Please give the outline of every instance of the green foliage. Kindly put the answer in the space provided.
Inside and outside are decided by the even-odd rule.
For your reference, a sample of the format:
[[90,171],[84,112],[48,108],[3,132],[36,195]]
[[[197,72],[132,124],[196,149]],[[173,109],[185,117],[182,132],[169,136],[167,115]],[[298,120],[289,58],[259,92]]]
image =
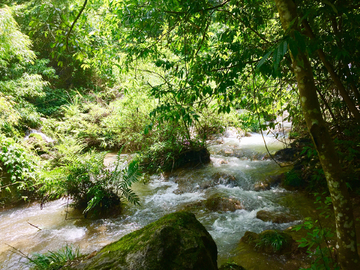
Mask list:
[[208,139],[208,137],[214,134],[218,134],[224,132],[227,127],[233,127],[240,128],[246,131],[246,127],[241,120],[241,115],[233,107],[229,113],[217,113],[218,106],[215,104],[211,104],[211,106],[204,108],[199,113],[199,119],[190,127],[195,129],[191,130],[196,134],[196,138],[197,138],[201,141]]
[[287,243],[288,245],[288,241],[287,237],[285,237],[283,233],[276,231],[270,230],[272,231],[264,231],[263,233],[259,234],[259,237],[255,240],[256,244],[255,245],[255,249],[262,250],[263,250],[270,247],[273,251],[273,252],[277,252],[281,250]]
[[[145,126],[150,122],[149,113],[152,107],[153,101],[144,94],[128,94],[119,99],[108,104],[97,95],[94,96],[99,103],[95,104],[90,98],[94,97],[83,96],[79,95],[73,97],[71,103],[64,104],[58,112],[62,114],[62,121],[58,121],[51,119],[44,120],[44,131],[53,137],[64,136],[68,139],[71,137],[83,143],[84,147],[88,149],[95,147],[99,149],[119,149],[126,144],[126,150],[129,151],[139,150],[144,147],[151,144],[154,140],[152,131],[150,134],[144,134]],[[62,139],[58,138],[62,141],[66,141]]]
[[19,112],[14,108],[14,103],[2,96],[1,92],[0,95],[0,131],[6,134],[13,134],[17,132],[14,128],[15,125],[17,125],[20,118]]
[[[12,192],[11,186],[16,186],[16,190],[25,190],[30,191],[34,189],[34,182],[36,178],[37,173],[36,164],[33,156],[28,153],[24,147],[16,143],[13,139],[7,138],[4,135],[0,134],[0,175],[5,175],[1,179],[0,186],[0,190],[5,189],[10,192]],[[9,175],[10,181],[7,181],[6,173]]]
[[[2,93],[8,96],[12,96],[13,101],[18,101],[22,97],[33,97],[43,95],[42,89],[47,84],[38,73],[39,69],[44,70],[45,63],[37,61],[35,66],[35,54],[31,49],[30,51],[31,42],[28,36],[20,32],[19,28],[12,15],[12,13],[8,7],[0,9],[0,41],[2,45],[2,49],[0,52],[0,89]],[[48,69],[48,73],[53,71]]]
[[46,198],[56,198],[64,196],[68,196],[73,199],[73,205],[77,208],[82,209],[85,217],[90,210],[97,212],[107,211],[116,207],[120,206],[121,199],[125,199],[135,205],[139,203],[139,199],[135,193],[131,190],[132,183],[137,182],[140,176],[138,168],[138,163],[132,160],[127,166],[121,163],[119,156],[114,166],[109,168],[104,165],[104,154],[89,153],[89,154],[73,156],[67,159],[67,163],[65,166],[56,168],[43,174],[43,178],[40,184],[42,185],[40,191]]
[[0,112],[0,130],[9,136],[19,136],[17,129],[23,132],[23,126],[34,128],[38,126],[40,117],[36,109],[30,102],[33,99],[44,95],[43,88],[49,84],[43,80],[43,75],[49,78],[53,76],[54,70],[46,66],[47,60],[36,60],[34,52],[30,49],[31,43],[29,37],[21,32],[9,7],[0,8],[0,40],[3,45],[0,54],[0,108],[5,107]]
[[8,66],[11,60],[16,59],[22,61],[32,61],[35,57],[34,52],[29,49],[31,42],[28,36],[25,35],[20,32],[17,24],[13,17],[10,9],[5,6],[4,8],[0,8],[0,42],[2,45],[2,49],[0,52],[0,66]]
[[164,141],[155,143],[145,150],[141,152],[140,161],[143,166],[147,170],[151,172],[166,171],[170,171],[174,169],[174,165],[175,161],[178,156],[183,150],[184,146],[177,142],[169,140]]
[[40,57],[50,59],[50,65],[55,69],[59,79],[50,81],[59,88],[78,87],[89,87],[96,86],[101,87],[105,84],[112,84],[115,78],[112,71],[112,66],[119,56],[114,47],[112,36],[107,32],[103,33],[103,19],[107,17],[108,9],[105,7],[109,4],[101,4],[98,2],[88,2],[87,7],[78,19],[71,32],[68,34],[71,26],[83,5],[83,1],[73,1],[31,0],[22,5],[12,7],[18,15],[18,21],[20,22],[24,32],[30,36],[34,44],[34,50],[40,53]]
[[336,249],[335,246],[334,234],[333,230],[329,227],[325,227],[322,223],[328,219],[334,218],[331,209],[332,205],[331,198],[326,196],[323,201],[323,196],[317,193],[313,194],[316,196],[315,204],[318,204],[317,210],[321,211],[318,219],[313,219],[309,217],[305,218],[304,223],[295,226],[293,230],[298,231],[304,228],[307,232],[307,236],[297,241],[299,242],[299,247],[306,247],[310,258],[312,258],[312,262],[311,267],[306,269],[321,269],[340,269],[335,258]]
[[[260,130],[260,126],[257,115],[254,114],[248,111],[243,112],[239,113],[239,121],[242,129],[246,131],[255,132],[259,132]],[[262,122],[263,124],[263,121]]]
[[68,262],[80,257],[81,255],[79,248],[75,248],[72,246],[67,245],[62,248],[56,251],[50,251],[46,253],[42,254],[35,253],[30,257],[28,258],[29,262],[28,263],[31,269],[42,270],[56,270],[60,269]]
[[297,188],[302,187],[306,184],[305,183],[301,176],[299,172],[295,170],[290,170],[290,171],[285,173],[285,177],[284,182],[285,186],[291,187],[295,187]]

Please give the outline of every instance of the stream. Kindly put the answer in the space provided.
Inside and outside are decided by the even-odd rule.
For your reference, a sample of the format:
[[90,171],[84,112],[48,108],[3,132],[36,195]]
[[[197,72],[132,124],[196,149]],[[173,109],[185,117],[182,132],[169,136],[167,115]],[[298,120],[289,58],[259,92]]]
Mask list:
[[[218,262],[225,262],[235,256],[234,252],[241,237],[249,230],[258,233],[267,229],[285,229],[299,222],[277,224],[256,219],[256,213],[260,210],[278,211],[292,213],[296,211],[289,202],[298,201],[301,205],[301,199],[299,194],[275,187],[268,190],[254,191],[255,184],[273,175],[278,175],[290,169],[281,168],[274,162],[267,158],[262,136],[253,132],[250,137],[240,138],[234,129],[228,129],[223,136],[208,142],[211,155],[211,163],[194,169],[181,169],[166,177],[162,175],[152,175],[148,184],[136,183],[133,187],[134,191],[139,195],[141,202],[140,206],[127,205],[122,215],[118,217],[94,220],[82,218],[81,213],[70,209],[66,220],[67,200],[61,199],[47,203],[43,209],[36,203],[0,212],[0,269],[28,269],[25,258],[16,253],[12,246],[26,254],[56,250],[69,243],[80,248],[81,253],[89,253],[119,239],[123,236],[148,224],[171,212],[187,209],[188,207],[215,195],[241,201],[241,208],[233,212],[227,211],[211,211],[205,208],[191,208],[191,210],[214,238],[218,248]],[[283,144],[269,135],[264,137],[271,153],[283,148]],[[214,175],[226,175],[232,175],[233,181],[229,182],[221,178],[214,181]],[[106,158],[107,165],[117,157],[113,154],[108,154]]]

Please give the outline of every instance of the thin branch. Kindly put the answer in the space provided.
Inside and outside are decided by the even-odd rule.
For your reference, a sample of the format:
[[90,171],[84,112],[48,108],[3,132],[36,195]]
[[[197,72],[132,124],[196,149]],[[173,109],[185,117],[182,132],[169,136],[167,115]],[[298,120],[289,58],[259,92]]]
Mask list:
[[237,67],[243,64],[251,64],[256,63],[260,60],[256,60],[254,61],[247,61],[247,62],[235,65],[232,65],[228,67],[225,67],[216,69],[212,69],[211,72],[213,72],[227,70]]
[[14,250],[13,252],[19,255],[24,258],[28,259],[29,261],[33,262],[33,261],[30,257],[20,250],[6,243],[4,244],[6,245]]
[[27,221],[27,222],[29,225],[34,227],[38,229],[38,230],[42,230],[42,229],[35,225]]
[[211,21],[210,19],[203,33],[202,39],[200,43],[199,44],[198,48],[194,56],[196,57],[200,50],[205,40],[207,31],[211,23]]
[[[258,112],[257,101],[256,89],[255,84],[255,75],[253,75],[253,83],[254,99],[255,109],[258,117],[258,121],[262,138],[263,139],[266,150],[269,156],[279,167],[283,167],[274,157],[270,152],[267,145],[266,141],[264,137],[262,127],[261,129],[260,112]],[[264,86],[267,81],[266,79],[260,88],[262,88],[262,86]],[[254,70],[253,69],[253,74],[255,74]]]
[[68,52],[69,54],[70,52],[68,48],[68,41],[70,34],[72,31],[77,21],[84,10],[86,6],[87,2],[87,0],[85,0],[83,5],[80,11],[75,19],[72,24],[69,31],[66,36],[66,48]]
[[144,69],[135,69],[143,72],[145,72],[150,73],[156,75],[162,79],[166,82],[167,82],[166,78],[162,75],[156,72],[150,70]]
[[16,183],[12,183],[7,185],[2,185],[0,186],[0,190],[3,188],[9,187],[17,184],[20,184],[22,182],[14,182]]
[[[356,120],[359,122],[360,120],[360,113],[358,109],[355,105],[353,101],[340,78],[340,77],[336,72],[334,67],[332,63],[329,62],[324,52],[320,47],[317,51],[319,57],[324,66],[329,73],[331,77],[331,78],[339,91],[344,101],[348,108],[351,112]],[[310,25],[306,19],[305,19],[301,22],[305,29],[305,34],[311,39],[315,41],[316,37],[310,26]]]
[[[227,0],[222,3],[216,6],[210,7],[209,8],[196,10],[194,13],[202,12],[207,11],[213,10],[224,6],[225,5],[232,0]],[[166,13],[173,14],[177,14],[179,15],[188,13],[188,11],[163,11]]]
[[264,36],[259,33],[253,28],[249,25],[248,25],[240,18],[231,13],[230,11],[226,10],[220,10],[218,11],[222,11],[229,14],[230,15],[235,19],[241,22],[244,26],[248,28],[261,39],[268,44],[270,44],[272,43],[268,41]]

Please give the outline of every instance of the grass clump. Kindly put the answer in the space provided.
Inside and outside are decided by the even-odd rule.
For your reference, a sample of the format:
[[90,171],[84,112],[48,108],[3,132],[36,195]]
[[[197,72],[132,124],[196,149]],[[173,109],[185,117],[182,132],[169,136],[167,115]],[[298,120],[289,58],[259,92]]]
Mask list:
[[66,263],[75,259],[81,256],[79,248],[77,246],[76,248],[71,245],[67,245],[62,248],[56,251],[50,251],[46,253],[42,254],[38,253],[33,254],[32,256],[28,258],[30,267],[35,270],[54,270],[61,269]]
[[256,241],[255,248],[255,249],[264,250],[272,249],[273,252],[278,252],[282,249],[288,244],[288,239],[285,234],[274,230],[269,230],[261,233]]

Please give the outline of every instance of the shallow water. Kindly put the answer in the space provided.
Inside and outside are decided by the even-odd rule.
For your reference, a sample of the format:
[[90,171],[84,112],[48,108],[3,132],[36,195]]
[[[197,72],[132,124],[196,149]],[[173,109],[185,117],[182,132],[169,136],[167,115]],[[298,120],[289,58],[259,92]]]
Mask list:
[[[13,209],[0,213],[0,269],[27,269],[26,260],[16,253],[12,246],[26,254],[56,250],[67,244],[78,246],[83,253],[90,253],[115,240],[158,219],[165,214],[184,209],[187,205],[207,199],[215,194],[236,199],[240,201],[244,209],[233,212],[214,212],[204,209],[192,210],[198,219],[208,230],[217,244],[219,253],[219,261],[224,261],[234,255],[230,252],[236,247],[240,239],[247,230],[258,232],[268,229],[285,229],[295,223],[275,224],[268,222],[264,222],[256,218],[256,213],[260,210],[273,210],[285,212],[293,211],[286,207],[286,198],[299,196],[297,194],[278,188],[257,192],[253,190],[255,183],[262,180],[271,175],[278,175],[289,168],[280,168],[272,161],[265,158],[266,154],[262,136],[257,134],[239,139],[235,130],[228,130],[222,138],[209,142],[209,149],[211,153],[211,164],[194,169],[184,169],[177,171],[167,178],[160,175],[151,176],[148,185],[137,183],[132,187],[141,199],[141,206],[126,206],[124,214],[118,217],[94,220],[82,218],[81,213],[67,208],[67,200],[59,200],[48,203],[42,210],[38,204]],[[225,173],[234,176],[237,180],[229,185],[220,184],[214,185],[207,185],[216,173]],[[272,152],[284,146],[271,136],[265,136],[269,148]],[[117,156],[109,154],[106,160],[108,165]],[[69,212],[65,221],[67,209]],[[40,230],[32,225],[38,226]]]

